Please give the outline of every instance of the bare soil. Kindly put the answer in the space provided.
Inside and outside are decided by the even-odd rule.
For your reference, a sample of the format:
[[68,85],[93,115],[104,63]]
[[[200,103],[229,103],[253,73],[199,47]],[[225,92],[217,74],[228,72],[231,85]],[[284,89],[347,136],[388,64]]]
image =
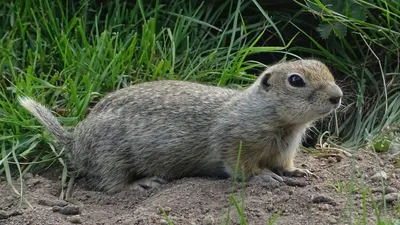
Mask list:
[[239,224],[240,220],[239,212],[233,205],[230,209],[232,192],[236,199],[241,204],[244,194],[244,215],[248,224],[267,224],[275,218],[274,224],[377,224],[379,212],[382,220],[399,218],[399,206],[398,201],[400,186],[400,171],[396,165],[396,156],[388,153],[376,155],[366,150],[351,156],[340,155],[328,157],[318,157],[314,154],[301,152],[296,159],[296,165],[308,169],[319,177],[305,177],[288,179],[278,187],[265,187],[259,183],[252,183],[231,192],[232,182],[225,180],[218,180],[203,178],[186,178],[174,181],[152,190],[140,191],[125,191],[112,195],[92,191],[85,188],[84,179],[77,180],[73,191],[72,198],[67,201],[59,200],[61,189],[60,170],[54,169],[36,175],[28,174],[13,183],[19,192],[22,185],[25,201],[16,195],[3,176],[0,180],[0,224],[30,225],[65,224],[88,224],[92,225],[119,224],[127,225],[134,224],[167,224],[167,217],[163,214],[161,207],[175,224],[200,225],[223,224],[229,214],[231,224]]

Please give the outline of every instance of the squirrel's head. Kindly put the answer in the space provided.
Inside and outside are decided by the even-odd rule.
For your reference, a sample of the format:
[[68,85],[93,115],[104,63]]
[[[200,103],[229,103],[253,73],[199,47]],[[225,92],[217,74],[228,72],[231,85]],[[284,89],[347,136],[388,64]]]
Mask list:
[[283,122],[295,124],[312,122],[327,115],[340,106],[343,94],[326,65],[321,62],[316,60],[309,59],[307,60],[298,60],[275,64],[264,71],[257,81],[255,87],[259,90],[256,92],[262,93],[263,98],[270,99],[267,101],[273,100],[273,105],[275,106],[276,116]]

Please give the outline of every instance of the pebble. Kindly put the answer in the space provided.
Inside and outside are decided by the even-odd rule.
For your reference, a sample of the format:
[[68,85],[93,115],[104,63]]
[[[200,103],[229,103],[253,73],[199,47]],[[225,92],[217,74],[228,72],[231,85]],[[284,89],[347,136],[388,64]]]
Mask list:
[[0,210],[0,219],[6,219],[10,216],[9,215],[6,211]]
[[304,187],[308,185],[306,181],[294,179],[288,178],[284,180],[284,183],[289,186],[291,186]]
[[213,225],[214,223],[215,222],[213,217],[209,215],[209,216],[204,217],[202,221],[202,225]]
[[15,210],[11,212],[10,213],[2,210],[0,210],[0,219],[6,219],[10,217],[15,216],[22,215],[22,212],[17,210]]
[[386,187],[385,193],[387,194],[397,192],[397,189],[392,187]]
[[120,220],[115,223],[117,224],[126,225],[139,224],[143,224],[144,220],[142,219],[137,219],[129,218],[125,218],[127,219]]
[[325,203],[325,204],[320,205],[320,209],[326,211],[328,211],[330,209],[330,205]]
[[171,208],[169,207],[163,207],[165,208],[161,207],[159,209],[161,214],[163,214],[163,209],[165,213],[168,214],[171,212]]
[[50,206],[56,206],[63,207],[68,205],[69,204],[65,201],[61,200],[54,200],[44,199],[40,199],[38,202],[39,205]]
[[41,180],[38,178],[32,178],[26,181],[27,186],[31,186],[30,187],[37,185],[41,183]]
[[73,216],[67,217],[67,220],[72,223],[75,224],[81,224],[82,222],[82,218],[78,215]]
[[78,206],[72,205],[68,205],[64,207],[55,206],[51,209],[55,212],[58,212],[65,215],[77,215],[81,213],[80,207]]
[[329,223],[333,224],[337,224],[337,220],[335,218],[331,217],[329,219]]
[[385,180],[387,179],[387,175],[385,171],[381,171],[377,173],[372,176],[371,179],[374,183],[375,182],[381,181],[381,179]]
[[312,199],[312,203],[316,203],[317,204],[322,203],[326,203],[332,205],[337,205],[337,204],[333,198],[326,196],[320,195],[318,196],[317,196]]
[[327,161],[329,162],[327,163],[333,163],[337,161],[336,158],[330,156],[330,158],[329,156]]
[[163,219],[160,219],[159,224],[162,225],[168,225],[169,224],[167,220]]
[[29,173],[27,173],[23,175],[23,179],[28,180],[33,178],[33,174]]
[[[393,193],[397,192],[397,189],[392,187],[386,187],[385,190],[385,194]],[[371,191],[374,193],[383,193],[382,188],[380,187],[376,188],[375,188]]]
[[400,194],[398,193],[390,193],[385,195],[385,199],[387,203],[393,203],[399,200],[400,196]]

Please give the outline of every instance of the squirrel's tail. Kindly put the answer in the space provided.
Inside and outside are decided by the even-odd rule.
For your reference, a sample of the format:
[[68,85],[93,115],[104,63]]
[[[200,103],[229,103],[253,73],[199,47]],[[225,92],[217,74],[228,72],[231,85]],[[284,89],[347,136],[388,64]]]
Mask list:
[[38,103],[32,99],[27,97],[19,97],[18,100],[20,104],[39,120],[50,132],[55,139],[57,143],[62,145],[62,147],[69,148],[73,141],[73,137],[71,133],[67,132],[61,125],[58,121],[55,116],[52,115],[51,111],[44,106]]

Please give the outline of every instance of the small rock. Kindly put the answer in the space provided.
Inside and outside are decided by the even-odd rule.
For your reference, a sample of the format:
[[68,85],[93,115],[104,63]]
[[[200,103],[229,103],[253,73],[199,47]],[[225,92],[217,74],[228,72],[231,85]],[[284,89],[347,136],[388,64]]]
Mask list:
[[387,194],[392,193],[394,193],[398,191],[396,188],[392,187],[386,187],[385,193]]
[[10,195],[12,196],[8,196],[3,198],[6,203],[6,207],[10,208],[11,206],[15,204],[16,200],[16,196],[14,195]]
[[60,211],[62,207],[57,206],[53,206],[55,207],[52,207],[52,211],[55,212],[59,212]]
[[171,208],[169,207],[163,207],[165,208],[161,207],[160,208],[160,213],[163,214],[163,209],[164,211],[167,215],[171,212]]
[[385,199],[387,203],[393,203],[399,200],[400,196],[400,194],[398,193],[390,193],[385,195]]
[[175,216],[167,216],[169,217],[169,221],[171,221],[173,223],[179,220],[179,217]]
[[326,211],[328,211],[330,209],[330,205],[328,204],[322,204],[321,206],[320,204],[320,209]]
[[53,206],[51,207],[56,206],[63,207],[69,204],[65,201],[61,200],[54,200],[44,199],[40,199],[38,202],[38,204],[46,206]]
[[38,178],[32,178],[26,181],[27,186],[31,186],[30,187],[37,185],[41,183],[41,180]]
[[[385,194],[387,194],[397,192],[397,189],[392,187],[386,187],[385,190]],[[383,193],[382,188],[380,187],[376,187],[378,188],[373,188],[372,191],[374,193]]]
[[77,215],[81,213],[80,207],[78,206],[72,205],[68,205],[64,207],[55,206],[51,209],[55,212],[58,212],[65,215]]
[[[144,220],[143,218],[140,218],[136,219],[135,223],[136,221],[136,224],[141,224],[145,221]],[[131,224],[130,222],[129,224]],[[127,225],[128,225],[128,224],[127,223]]]
[[168,225],[169,224],[168,221],[167,221],[164,219],[160,219],[159,224],[162,225]]
[[306,181],[302,180],[288,178],[287,177],[284,181],[285,184],[289,186],[291,186],[304,187],[308,185]]
[[327,158],[328,163],[332,163],[336,162],[336,159],[335,158],[330,156],[329,158],[328,156],[328,160]]
[[331,217],[328,219],[328,220],[330,224],[337,224],[337,220],[335,218]]
[[29,173],[25,173],[27,174],[24,174],[23,179],[28,180],[33,178],[33,174]]
[[143,221],[145,220],[141,219],[126,218],[121,220],[116,221],[115,225],[116,224],[126,225],[139,224],[143,224]]
[[387,175],[385,171],[381,171],[377,173],[372,176],[371,179],[374,183],[375,182],[381,181],[381,179],[385,180],[387,179]]
[[73,216],[67,217],[67,220],[72,223],[75,224],[81,224],[82,222],[82,218],[78,215]]
[[21,215],[23,214],[22,211],[16,210],[12,211],[10,214],[9,212],[9,217]]
[[0,211],[0,219],[6,219],[10,217],[15,216],[22,215],[22,212],[17,210],[15,210],[9,213],[5,211],[1,210]]
[[5,219],[9,218],[9,215],[6,211],[0,210],[0,219]]
[[209,215],[209,216],[204,217],[202,221],[202,225],[213,225],[214,223],[214,219],[213,217]]
[[316,203],[317,204],[322,203],[326,203],[332,205],[337,205],[337,204],[334,200],[333,198],[327,196],[319,195],[321,196],[317,196],[312,199],[312,203]]

